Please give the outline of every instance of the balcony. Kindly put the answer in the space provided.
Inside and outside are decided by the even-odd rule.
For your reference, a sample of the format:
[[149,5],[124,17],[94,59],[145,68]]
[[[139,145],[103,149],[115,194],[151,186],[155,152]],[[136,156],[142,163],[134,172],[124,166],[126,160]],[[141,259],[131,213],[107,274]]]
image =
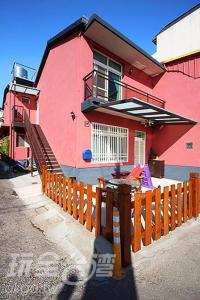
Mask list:
[[114,73],[112,77],[99,72],[99,71],[94,70],[84,77],[84,100],[81,104],[81,111],[85,113],[93,111],[121,117],[137,121],[146,126],[160,125],[163,124],[167,125],[174,124],[184,125],[189,124],[196,124],[196,121],[180,115],[175,112],[171,111],[165,109],[165,101],[147,93],[139,89],[124,83],[118,80]]
[[13,105],[12,112],[12,122],[14,126],[19,127],[24,127],[24,107],[22,106],[15,105],[14,107]]
[[115,101],[126,100],[134,98],[141,100],[154,105],[161,108],[165,108],[165,101],[147,93],[139,89],[115,79],[114,77],[111,77],[100,72],[95,70],[94,70],[84,77],[84,100],[88,100],[96,98],[106,101]]

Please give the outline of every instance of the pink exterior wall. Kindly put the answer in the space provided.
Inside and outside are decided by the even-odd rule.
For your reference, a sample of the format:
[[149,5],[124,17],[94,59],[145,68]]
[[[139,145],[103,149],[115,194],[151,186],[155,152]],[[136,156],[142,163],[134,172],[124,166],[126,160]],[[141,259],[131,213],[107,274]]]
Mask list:
[[[200,158],[199,154],[200,148],[200,141],[199,137],[200,127],[200,112],[199,108],[200,90],[200,55],[196,55],[181,60],[172,62],[166,65],[168,70],[155,84],[154,89],[154,93],[160,97],[162,96],[166,101],[166,108],[172,111],[197,121],[197,125],[192,126],[190,125],[169,125],[164,127],[162,126],[154,130],[153,145],[153,149],[159,154],[160,159],[164,159],[166,164],[172,165],[189,166],[193,166],[200,167]],[[193,149],[186,149],[186,142],[193,142]]]
[[[135,75],[130,77],[127,72],[129,65],[121,59],[117,58],[107,51],[87,40],[82,36],[74,36],[74,37],[58,45],[50,50],[49,54],[37,87],[40,89],[39,106],[39,122],[52,148],[54,153],[60,164],[65,165],[82,168],[89,167],[105,166],[105,164],[93,164],[82,160],[82,151],[86,149],[91,149],[91,125],[85,128],[84,121],[96,122],[129,128],[129,141],[130,145],[129,149],[129,160],[128,164],[134,164],[134,130],[147,131],[147,145],[146,149],[147,161],[150,147],[151,147],[151,132],[139,123],[128,119],[116,117],[110,115],[99,113],[81,113],[81,103],[84,99],[84,86],[83,77],[92,71],[93,67],[93,48],[97,49],[123,64],[125,72],[123,77],[123,81],[148,92],[151,92],[152,81],[149,77],[140,71],[136,80]],[[73,122],[70,112],[74,112],[76,117]],[[116,164],[106,164],[107,166]]]
[[81,114],[80,109],[81,98],[80,96],[81,92],[80,65],[80,38],[76,36],[63,43],[59,44],[50,50],[48,57],[39,81],[38,86],[40,90],[39,105],[39,122],[58,161],[62,164],[72,166],[76,166],[77,136],[77,131],[79,131],[76,121],[72,122],[71,113],[73,111],[79,120]]
[[24,147],[16,147],[15,150],[14,159],[17,160],[24,160],[28,158],[29,157],[30,159],[30,155],[28,155],[28,148]]
[[[171,111],[199,121],[199,105],[198,100],[200,96],[199,79],[192,78],[191,74],[191,69],[194,64],[190,61],[187,65],[188,75],[183,74],[179,61],[173,67],[171,62],[169,66],[170,71],[161,76],[153,79],[149,77],[144,73],[133,67],[133,72],[131,76],[128,75],[129,64],[93,42],[82,37],[76,36],[65,42],[58,45],[51,50],[48,57],[37,88],[41,89],[39,110],[40,114],[40,123],[49,141],[58,160],[62,164],[81,168],[88,167],[105,166],[101,164],[98,165],[83,161],[82,156],[82,151],[91,148],[91,122],[96,122],[125,127],[129,128],[129,160],[128,164],[133,164],[134,158],[133,139],[135,130],[147,131],[146,128],[139,123],[126,119],[100,113],[81,113],[80,109],[84,96],[84,86],[83,77],[90,73],[93,68],[93,49],[99,50],[106,55],[122,64],[124,71],[122,81],[126,83],[158,97],[162,99],[166,100],[166,108]],[[148,160],[149,148],[153,145],[154,150],[158,152],[160,159],[164,159],[166,164],[185,166],[199,166],[200,162],[199,155],[200,141],[198,137],[199,125],[192,126],[188,125],[169,125],[155,128],[153,131],[153,140],[150,128],[147,133],[146,160]],[[193,142],[193,149],[189,150],[185,148],[187,142]],[[76,118],[73,122],[70,113],[75,112]],[[195,57],[195,66],[199,66],[199,58]],[[90,127],[85,127],[85,121],[90,121]],[[175,72],[178,67],[179,65],[179,72]]]
[[[107,114],[96,112],[84,113],[86,114],[81,113],[77,119],[76,118],[77,126],[79,129],[78,134],[77,157],[76,159],[78,168],[90,167],[113,166],[113,163],[109,164],[94,164],[89,162],[85,162],[82,158],[82,151],[86,149],[91,149],[91,122],[95,122],[109,125],[125,127],[129,129],[129,163],[123,163],[120,165],[125,165],[134,164],[134,131],[138,130],[146,132],[146,161],[148,161],[148,158],[152,140],[151,130],[146,128],[138,122],[128,119],[114,116]],[[130,65],[121,59],[117,57],[105,49],[96,44],[91,41],[81,38],[81,62],[82,62],[80,71],[81,79],[90,72],[92,71],[93,67],[93,49],[98,50],[117,61],[123,65],[123,76],[122,78],[123,82],[134,86],[147,92],[151,91],[150,87],[152,84],[151,79],[141,71],[140,72],[135,68],[132,76],[129,76],[127,71]],[[80,109],[80,105],[84,98],[84,90],[83,79],[81,85],[81,98],[79,101],[79,111]],[[85,128],[84,123],[85,121],[90,121],[90,126]],[[136,79],[134,72],[140,73]]]
[[[4,106],[4,124],[10,126],[12,122],[12,109],[14,105],[21,106],[27,111],[30,117],[31,122],[35,123],[36,121],[37,104],[35,96],[23,94],[17,94],[15,97],[13,91],[9,91],[6,96],[6,100]],[[30,99],[30,104],[23,104],[21,100],[23,96]]]
[[6,98],[4,106],[4,123],[6,126],[10,126],[12,121],[11,122],[12,118],[11,120],[12,113],[12,109],[13,95],[11,92],[8,92],[6,96]]
[[[82,118],[82,122],[79,125],[81,132],[79,136],[79,144],[78,148],[79,150],[77,154],[77,164],[79,168],[90,167],[112,166],[116,164],[112,163],[102,163],[96,164],[84,161],[82,158],[82,151],[86,149],[91,149],[91,122],[97,122],[97,123],[128,128],[129,132],[129,137],[128,135],[129,143],[129,150],[128,155],[129,159],[128,163],[122,163],[119,165],[130,165],[134,164],[134,140],[135,130],[142,131],[146,133],[146,161],[148,161],[149,152],[152,142],[152,134],[151,129],[146,128],[138,122],[128,119],[110,115],[98,112],[89,112]],[[90,122],[90,126],[85,128],[84,124],[85,119]]]

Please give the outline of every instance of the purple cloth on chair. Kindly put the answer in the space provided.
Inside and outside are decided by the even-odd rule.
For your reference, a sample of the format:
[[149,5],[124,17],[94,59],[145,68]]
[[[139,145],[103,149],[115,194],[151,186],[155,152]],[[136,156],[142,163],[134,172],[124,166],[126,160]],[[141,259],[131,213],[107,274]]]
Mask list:
[[151,189],[155,189],[155,187],[153,185],[150,172],[149,167],[146,163],[144,166],[144,170],[142,174],[143,177],[141,185],[143,185],[141,186],[147,188]]

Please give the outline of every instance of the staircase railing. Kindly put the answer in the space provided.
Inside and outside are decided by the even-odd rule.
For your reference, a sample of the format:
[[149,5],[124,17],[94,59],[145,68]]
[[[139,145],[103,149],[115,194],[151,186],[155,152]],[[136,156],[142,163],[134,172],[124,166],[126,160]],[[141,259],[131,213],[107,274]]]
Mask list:
[[24,111],[24,121],[25,129],[28,141],[30,145],[32,152],[38,171],[40,175],[42,174],[42,170],[43,166],[46,166],[46,162],[45,157],[43,152],[42,147],[35,132],[34,127],[31,123],[27,113],[28,112]]
[[23,123],[24,121],[24,108],[23,106],[15,105],[12,108],[12,121],[14,122]]

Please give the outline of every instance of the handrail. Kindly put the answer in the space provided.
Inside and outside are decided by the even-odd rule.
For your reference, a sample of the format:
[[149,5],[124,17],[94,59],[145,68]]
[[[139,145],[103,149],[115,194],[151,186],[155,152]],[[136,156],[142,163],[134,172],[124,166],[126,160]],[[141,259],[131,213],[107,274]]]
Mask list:
[[19,105],[14,105],[12,108],[12,114],[13,122],[17,122],[22,123],[24,122],[24,107]]
[[38,170],[41,176],[43,166],[46,166],[46,162],[45,158],[41,145],[38,140],[34,129],[32,124],[31,124],[30,120],[26,111],[24,111],[24,119],[25,129],[29,144],[30,144],[33,154]]
[[[152,101],[161,105],[164,109],[165,105],[165,101],[157,97],[137,88],[121,81],[114,79],[107,75],[103,73],[96,70],[92,70],[91,72],[86,75],[83,79],[84,80],[85,92],[84,100],[86,100],[90,98],[95,96],[99,97],[102,95],[98,95],[97,89],[98,87],[95,90],[95,94],[93,88],[95,85],[95,80],[97,80],[97,76],[98,77],[102,78],[108,82],[111,82],[121,87],[122,91],[121,92],[122,94],[119,100],[123,100],[131,98],[129,95],[131,95],[131,92],[136,93],[138,98],[141,96],[143,98],[140,100],[143,100],[147,102],[151,102]],[[107,98],[109,102],[114,100],[111,97],[104,95],[103,98]],[[91,80],[91,82],[88,81]],[[89,93],[88,95],[86,94]]]

